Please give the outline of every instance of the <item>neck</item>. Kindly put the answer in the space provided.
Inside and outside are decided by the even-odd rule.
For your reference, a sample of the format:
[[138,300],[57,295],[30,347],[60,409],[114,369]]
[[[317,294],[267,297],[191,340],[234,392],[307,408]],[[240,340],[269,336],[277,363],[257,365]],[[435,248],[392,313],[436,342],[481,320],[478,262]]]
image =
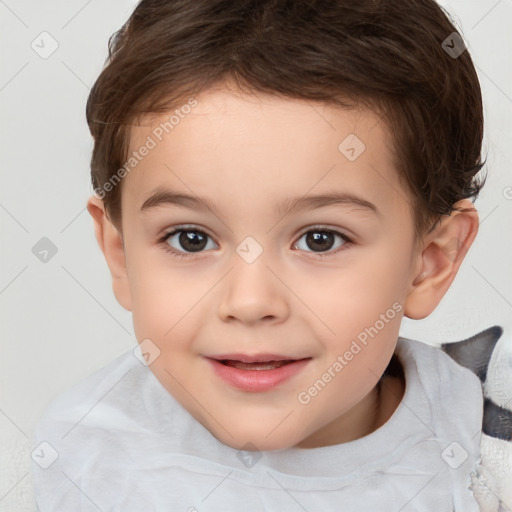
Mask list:
[[384,375],[368,395],[351,409],[314,433],[296,445],[299,448],[314,448],[333,445],[348,442],[367,436],[384,425],[393,414],[402,400],[405,392],[405,380],[402,372],[392,375]]

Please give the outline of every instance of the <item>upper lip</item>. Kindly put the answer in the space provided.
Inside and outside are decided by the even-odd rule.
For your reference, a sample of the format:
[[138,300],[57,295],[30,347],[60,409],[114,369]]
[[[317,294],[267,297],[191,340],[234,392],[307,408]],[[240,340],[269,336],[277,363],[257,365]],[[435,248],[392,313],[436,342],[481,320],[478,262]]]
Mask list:
[[292,360],[305,359],[303,358],[296,358],[283,355],[268,353],[254,354],[254,355],[235,353],[226,354],[207,356],[211,359],[214,359],[219,361],[226,360],[238,361],[246,363],[266,362],[273,361],[288,361]]

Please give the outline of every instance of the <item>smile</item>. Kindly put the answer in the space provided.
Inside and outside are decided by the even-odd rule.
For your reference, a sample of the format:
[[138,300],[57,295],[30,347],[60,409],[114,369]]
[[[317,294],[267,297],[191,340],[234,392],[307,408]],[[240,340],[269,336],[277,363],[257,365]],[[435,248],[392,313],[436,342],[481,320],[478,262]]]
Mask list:
[[248,363],[240,361],[234,360],[222,360],[218,361],[227,366],[244,370],[272,370],[280,367],[287,364],[295,362],[292,360],[285,361],[285,360],[276,361],[260,362],[256,362]]
[[251,362],[228,358],[224,359],[211,358],[207,357],[206,359],[212,367],[216,376],[231,386],[244,391],[253,392],[259,392],[268,391],[275,388],[299,373],[309,362],[312,358],[296,359],[281,359],[262,361],[255,361]]

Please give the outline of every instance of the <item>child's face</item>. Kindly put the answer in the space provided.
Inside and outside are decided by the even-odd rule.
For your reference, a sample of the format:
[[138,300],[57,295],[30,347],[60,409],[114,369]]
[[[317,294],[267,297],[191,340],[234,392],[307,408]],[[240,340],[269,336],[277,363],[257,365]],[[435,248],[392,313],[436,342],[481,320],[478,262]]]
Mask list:
[[[129,153],[147,144],[149,135],[157,144],[124,179],[122,195],[122,225],[130,296],[123,305],[132,311],[137,340],[150,339],[160,352],[150,367],[165,388],[220,441],[239,449],[249,443],[261,450],[328,445],[359,437],[371,431],[376,411],[376,385],[395,348],[405,302],[416,272],[413,221],[405,192],[399,184],[385,127],[374,113],[264,96],[248,97],[212,90],[196,97],[198,103],[160,142],[155,134],[160,123],[168,121],[170,113],[133,128]],[[304,360],[275,370],[236,369],[211,360],[224,357],[263,356],[259,359]],[[206,199],[212,208],[164,202],[152,207],[141,208],[154,193],[166,191]],[[350,194],[374,205],[375,209],[350,202],[308,202],[286,215],[282,208],[298,199],[327,194]],[[352,140],[338,147],[353,132],[366,145],[365,151]],[[165,234],[184,224],[188,229],[159,242]]]

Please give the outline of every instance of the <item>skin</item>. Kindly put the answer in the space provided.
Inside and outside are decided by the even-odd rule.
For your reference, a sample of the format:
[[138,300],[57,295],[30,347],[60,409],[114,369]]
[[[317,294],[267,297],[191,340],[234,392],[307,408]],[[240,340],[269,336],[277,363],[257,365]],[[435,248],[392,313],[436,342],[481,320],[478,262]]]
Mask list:
[[[196,96],[198,103],[122,181],[122,224],[116,228],[109,220],[101,200],[92,195],[87,206],[95,225],[96,237],[112,274],[114,294],[121,305],[132,313],[137,340],[150,339],[161,353],[149,367],[164,387],[216,438],[234,448],[266,450],[321,447],[351,441],[373,432],[390,418],[403,397],[405,383],[395,378],[385,378],[379,395],[376,385],[395,349],[402,316],[420,320],[431,313],[447,291],[478,231],[478,215],[468,199],[456,204],[473,210],[444,217],[436,229],[417,245],[408,192],[400,186],[386,127],[374,112],[257,94],[249,95],[223,85]],[[258,354],[266,352],[282,354],[294,359],[312,358],[302,371],[274,389],[263,392],[240,391],[217,377],[204,356],[229,353]],[[334,378],[305,405],[296,398],[318,380],[365,328],[371,326],[396,303],[402,308]],[[377,206],[379,215],[353,204],[324,206],[283,216],[274,210],[284,199],[334,191],[352,192]],[[166,204],[141,212],[142,203],[159,187],[207,198],[216,210],[201,210]],[[178,235],[161,242],[164,235],[181,224],[190,224],[210,236],[201,253],[179,244]],[[139,148],[159,123],[169,119],[169,114],[146,119],[132,130],[129,153]],[[352,132],[367,146],[357,159],[350,162],[337,147]],[[235,250],[250,235],[264,251],[249,265]],[[329,245],[323,251],[305,240],[316,224],[330,230]],[[167,245],[186,256],[179,258],[164,249]],[[335,233],[349,236],[351,244]]]

